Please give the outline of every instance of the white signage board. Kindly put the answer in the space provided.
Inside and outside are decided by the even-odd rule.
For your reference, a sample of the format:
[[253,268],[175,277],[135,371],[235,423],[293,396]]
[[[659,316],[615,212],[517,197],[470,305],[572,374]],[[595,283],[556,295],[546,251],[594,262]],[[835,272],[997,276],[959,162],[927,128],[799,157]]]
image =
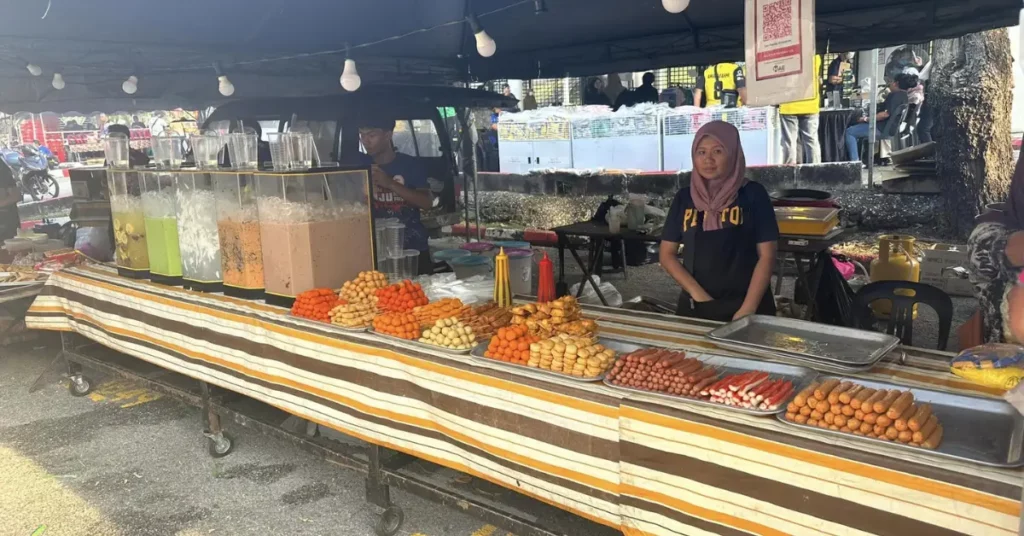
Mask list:
[[749,106],[768,106],[817,97],[819,84],[814,69],[815,41],[815,0],[745,0],[745,35],[747,83],[747,97],[745,104]]

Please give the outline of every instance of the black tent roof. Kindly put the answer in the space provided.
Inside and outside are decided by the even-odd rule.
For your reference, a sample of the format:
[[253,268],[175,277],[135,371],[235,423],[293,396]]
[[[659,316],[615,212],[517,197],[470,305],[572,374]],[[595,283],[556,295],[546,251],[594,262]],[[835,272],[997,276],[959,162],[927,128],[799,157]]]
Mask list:
[[[0,109],[7,111],[106,111],[181,107],[197,108],[225,101],[218,93],[213,64],[219,61],[237,89],[234,97],[304,96],[342,92],[338,82],[346,43],[356,46],[385,40],[353,51],[364,82],[445,84],[465,79],[467,68],[476,79],[562,77],[705,63],[743,58],[743,0],[693,0],[684,14],[667,14],[659,0],[358,0],[176,0],[35,0],[6,3],[0,16]],[[854,50],[951,36],[1017,24],[1020,0],[816,0],[819,51],[829,42],[832,50]],[[460,23],[469,6],[496,42],[499,50],[491,59],[477,56],[467,24]],[[139,91],[133,98],[121,92],[121,82],[132,73],[139,77]],[[61,72],[68,86],[60,92],[50,87],[53,72]],[[29,61],[43,68],[43,77],[32,77],[24,67]],[[545,4],[548,12],[534,15],[537,3]]]

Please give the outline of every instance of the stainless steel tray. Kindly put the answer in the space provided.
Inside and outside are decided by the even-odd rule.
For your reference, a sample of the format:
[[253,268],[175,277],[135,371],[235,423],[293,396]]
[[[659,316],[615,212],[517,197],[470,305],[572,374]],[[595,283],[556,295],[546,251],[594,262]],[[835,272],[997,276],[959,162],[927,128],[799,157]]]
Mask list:
[[404,339],[376,331],[370,327],[369,332],[374,334],[380,337],[404,343],[427,350],[438,351],[459,355],[466,355],[470,353],[473,348],[458,350],[420,342],[417,340]]
[[760,361],[742,358],[702,354],[693,354],[687,353],[688,357],[693,357],[699,359],[708,365],[718,368],[722,376],[744,373],[753,370],[769,373],[773,379],[782,377],[794,383],[793,392],[783,401],[779,404],[779,408],[775,410],[758,410],[733,406],[729,406],[704,400],[633,388],[613,384],[606,378],[603,382],[612,388],[644,395],[678,403],[712,407],[750,415],[769,416],[785,412],[785,408],[795,395],[812,383],[818,375],[815,371],[805,367],[778,363]]
[[358,333],[368,331],[369,327],[363,327],[359,328],[353,327],[347,327],[326,322],[321,322],[295,316],[287,315],[288,320],[299,324],[329,330],[333,330]]
[[[561,373],[548,370],[509,363],[484,356],[488,342],[483,342],[472,349],[470,355],[474,358],[512,371],[521,372],[527,371],[583,383],[598,382],[604,380],[605,374],[590,378],[574,376],[570,374]],[[623,354],[650,347],[650,346],[604,337],[598,337],[598,342],[607,348],[614,350],[618,354]]]
[[828,325],[793,319],[760,315],[751,315],[724,325],[708,333],[707,337],[713,341],[741,346],[748,351],[754,349],[815,362],[823,362],[828,365],[846,367],[871,367],[899,344],[899,339],[887,334]]
[[1024,454],[1022,450],[1024,439],[1024,418],[1008,403],[1002,400],[948,393],[889,383],[837,376],[822,376],[817,379],[823,381],[833,378],[850,381],[875,389],[889,389],[910,390],[914,395],[915,403],[924,402],[931,404],[933,411],[943,428],[943,438],[938,449],[933,450],[846,433],[788,421],[783,413],[778,415],[778,419],[787,425],[839,436],[857,441],[923,454],[927,454],[989,466],[1009,468],[1024,466]]

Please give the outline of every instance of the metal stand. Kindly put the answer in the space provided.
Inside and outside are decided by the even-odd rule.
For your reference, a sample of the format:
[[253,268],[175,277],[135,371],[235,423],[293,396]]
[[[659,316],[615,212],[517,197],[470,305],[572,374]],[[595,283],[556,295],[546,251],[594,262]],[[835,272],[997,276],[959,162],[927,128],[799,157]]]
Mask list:
[[[529,508],[544,510],[534,521],[460,491],[446,488],[403,469],[418,458],[373,444],[352,445],[286,430],[273,422],[283,422],[290,414],[248,398],[172,372],[106,348],[73,333],[61,333],[62,355],[66,361],[73,396],[85,396],[94,384],[83,375],[83,366],[107,374],[128,378],[148,388],[202,409],[203,435],[208,439],[209,455],[220,458],[231,453],[235,443],[222,427],[222,418],[272,437],[289,440],[305,450],[343,467],[366,474],[366,500],[373,505],[379,517],[374,527],[376,534],[386,536],[397,534],[404,522],[404,511],[391,501],[390,489],[395,487],[424,498],[459,510],[519,536],[557,536],[566,532],[543,525],[560,516],[563,523],[569,517],[574,523],[582,521],[560,510],[514,494],[516,502],[530,501]],[[584,529],[588,535],[605,536],[619,533],[607,527],[586,522]],[[520,505],[515,511],[527,509]]]

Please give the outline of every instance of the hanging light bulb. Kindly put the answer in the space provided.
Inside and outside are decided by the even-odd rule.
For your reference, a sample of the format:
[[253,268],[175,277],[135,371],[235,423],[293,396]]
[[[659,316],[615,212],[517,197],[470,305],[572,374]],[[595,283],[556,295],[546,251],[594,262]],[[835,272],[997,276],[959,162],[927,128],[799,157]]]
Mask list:
[[469,15],[467,19],[475,38],[478,53],[483,57],[492,57],[496,51],[496,42],[487,33],[480,24],[475,15]]
[[131,75],[123,82],[122,87],[123,91],[127,94],[131,95],[136,93],[137,89],[138,80],[136,76]]
[[688,5],[689,7],[690,0],[662,0],[663,8],[670,13],[680,13],[687,9]]
[[26,66],[27,70],[31,73],[32,76],[39,76],[42,74],[42,70],[39,66],[29,62]]
[[232,96],[235,90],[235,87],[226,75],[219,75],[218,78],[219,83],[218,85],[218,89],[221,95],[228,97]]
[[61,74],[59,73],[54,73],[52,81],[52,87],[58,90],[61,90],[65,88],[66,84]]
[[346,57],[343,73],[340,78],[341,85],[346,91],[353,92],[359,89],[361,85],[361,78],[358,73],[355,61]]

